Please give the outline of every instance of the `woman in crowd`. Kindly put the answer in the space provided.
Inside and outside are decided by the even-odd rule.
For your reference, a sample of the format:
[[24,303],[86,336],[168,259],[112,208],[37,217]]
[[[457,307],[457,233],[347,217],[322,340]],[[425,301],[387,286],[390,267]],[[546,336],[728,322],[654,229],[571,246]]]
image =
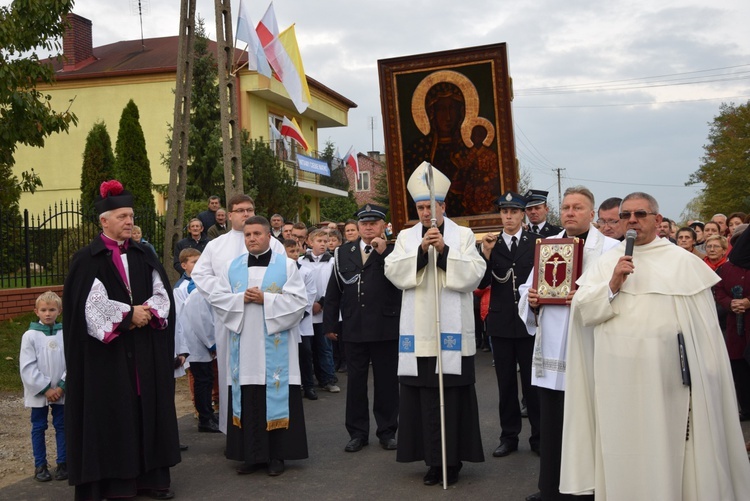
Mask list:
[[722,280],[714,286],[714,292],[717,304],[727,312],[725,339],[730,360],[741,417],[746,419],[750,419],[750,365],[745,357],[750,335],[750,302],[748,298],[750,294],[750,232],[745,231],[741,233],[735,228],[735,236],[732,249],[726,262],[719,268],[718,273]]
[[709,236],[716,235],[723,236],[721,233],[721,229],[718,223],[712,221],[708,221],[710,222],[705,223],[703,228],[704,242],[707,242]]
[[747,216],[744,212],[733,212],[727,219],[727,238],[731,238],[735,231],[738,226],[744,223]]
[[698,257],[702,259],[706,256],[695,249],[696,239],[696,232],[692,228],[688,227],[681,227],[676,233],[677,245],[692,253]]
[[726,252],[728,245],[726,238],[716,234],[708,237],[705,242],[706,255],[704,261],[711,269],[715,271],[727,261]]
[[353,242],[359,238],[359,234],[358,230],[357,221],[352,219],[346,221],[344,231],[344,237],[347,242]]

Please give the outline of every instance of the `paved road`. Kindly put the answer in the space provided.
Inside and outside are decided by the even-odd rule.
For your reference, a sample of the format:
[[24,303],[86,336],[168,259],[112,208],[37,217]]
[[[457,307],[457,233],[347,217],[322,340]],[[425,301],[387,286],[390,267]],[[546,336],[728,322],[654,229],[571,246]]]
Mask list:
[[[465,463],[458,483],[443,492],[441,486],[424,486],[421,479],[427,469],[423,463],[396,463],[395,452],[381,449],[374,434],[374,420],[369,446],[357,453],[345,453],[343,449],[349,438],[344,426],[344,411],[346,375],[340,375],[341,394],[320,393],[317,401],[304,400],[310,458],[306,460],[287,462],[286,472],[280,477],[270,478],[263,471],[240,477],[234,470],[238,463],[223,458],[225,435],[197,433],[197,423],[191,415],[179,419],[181,442],[191,447],[183,454],[181,463],[172,469],[172,485],[178,499],[189,500],[222,499],[299,499],[312,500],[390,499],[456,499],[469,497],[476,499],[521,500],[536,489],[538,458],[528,447],[528,421],[524,420],[520,450],[506,458],[493,458],[491,453],[498,444],[499,429],[496,380],[490,354],[479,352],[476,358],[477,390],[486,462],[482,463]],[[29,478],[0,490],[0,499],[33,500],[50,500],[73,499],[73,489],[64,482],[38,483]]]

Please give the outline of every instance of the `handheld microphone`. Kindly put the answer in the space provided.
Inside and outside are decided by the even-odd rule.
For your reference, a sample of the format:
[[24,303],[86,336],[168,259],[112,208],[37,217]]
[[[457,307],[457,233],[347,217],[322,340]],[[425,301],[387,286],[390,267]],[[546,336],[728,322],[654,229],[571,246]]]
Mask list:
[[637,232],[633,229],[628,229],[625,235],[626,241],[625,256],[633,256],[633,251],[635,240],[637,236]]
[[[738,336],[745,336],[744,321],[744,314],[736,314],[736,322],[737,332]],[[743,291],[743,287],[740,285],[736,285],[731,288],[732,296],[733,299],[743,299],[744,296]]]

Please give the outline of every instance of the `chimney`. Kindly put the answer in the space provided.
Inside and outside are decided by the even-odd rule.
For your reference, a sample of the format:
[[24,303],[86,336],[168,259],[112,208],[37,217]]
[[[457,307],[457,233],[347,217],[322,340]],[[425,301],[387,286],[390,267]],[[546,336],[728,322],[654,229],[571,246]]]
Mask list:
[[92,21],[72,13],[69,13],[66,17],[68,25],[63,36],[63,50],[64,62],[63,71],[70,71],[80,68],[83,62],[93,58],[92,27]]

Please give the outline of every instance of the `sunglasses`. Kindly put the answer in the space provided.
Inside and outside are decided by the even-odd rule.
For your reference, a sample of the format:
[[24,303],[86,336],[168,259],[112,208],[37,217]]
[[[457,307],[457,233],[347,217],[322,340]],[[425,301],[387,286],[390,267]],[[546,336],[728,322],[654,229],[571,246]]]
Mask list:
[[623,211],[619,213],[619,218],[622,220],[629,220],[633,214],[637,219],[643,219],[650,215],[656,215],[659,213],[644,211],[646,210],[637,210],[635,211]]

